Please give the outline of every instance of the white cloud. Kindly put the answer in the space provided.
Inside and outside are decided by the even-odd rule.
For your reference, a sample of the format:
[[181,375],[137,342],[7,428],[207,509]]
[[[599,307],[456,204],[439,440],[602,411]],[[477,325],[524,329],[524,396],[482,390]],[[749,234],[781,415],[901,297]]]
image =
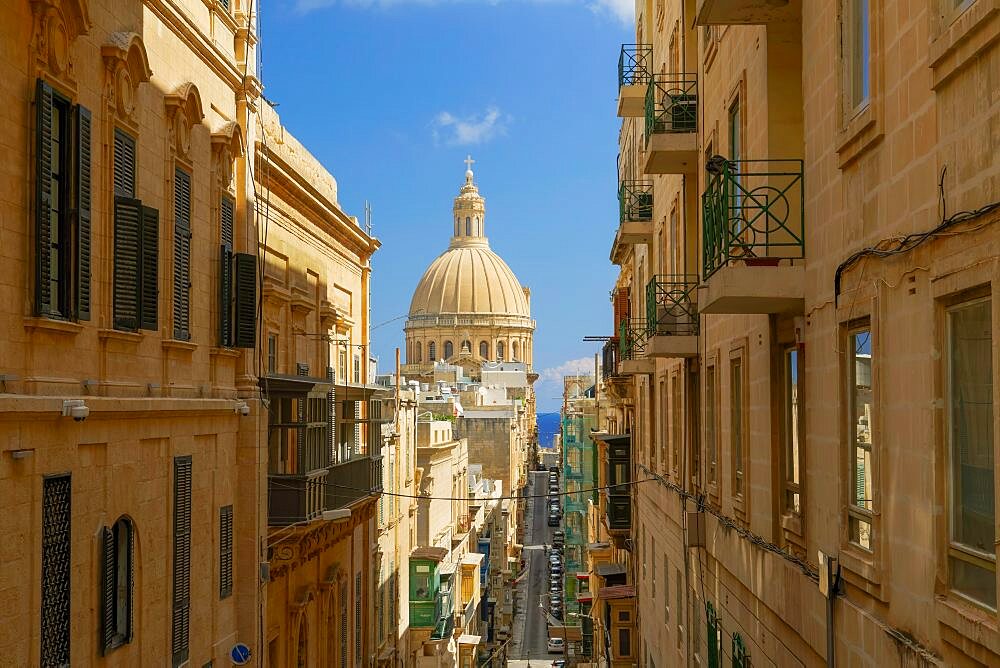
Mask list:
[[441,142],[455,146],[469,146],[483,143],[506,132],[506,124],[510,117],[503,114],[497,107],[491,106],[486,109],[482,115],[474,115],[460,118],[447,111],[440,112],[433,120],[433,134],[435,141]]
[[588,4],[590,8],[597,13],[606,13],[611,15],[624,24],[630,26],[634,24],[634,15],[635,5],[634,0],[594,0]]
[[571,375],[593,375],[594,369],[594,361],[593,357],[586,357],[577,359],[569,360],[557,366],[544,369],[539,372],[539,381],[544,382],[556,382],[561,383],[564,376]]

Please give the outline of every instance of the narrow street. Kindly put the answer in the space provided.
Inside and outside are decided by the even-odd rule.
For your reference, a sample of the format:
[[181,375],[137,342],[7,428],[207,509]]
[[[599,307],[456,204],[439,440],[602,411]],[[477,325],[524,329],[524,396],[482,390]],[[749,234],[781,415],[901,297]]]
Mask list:
[[[545,615],[539,607],[544,605],[547,595],[547,576],[545,545],[551,545],[553,529],[547,526],[545,498],[529,498],[526,515],[529,519],[529,524],[526,528],[524,553],[527,561],[528,576],[518,585],[518,613],[514,628],[514,649],[511,655],[520,659],[507,662],[513,668],[548,667],[553,659],[563,658],[556,654],[548,654],[546,646],[548,635]],[[548,473],[544,471],[535,471],[530,474],[529,495],[545,494]]]

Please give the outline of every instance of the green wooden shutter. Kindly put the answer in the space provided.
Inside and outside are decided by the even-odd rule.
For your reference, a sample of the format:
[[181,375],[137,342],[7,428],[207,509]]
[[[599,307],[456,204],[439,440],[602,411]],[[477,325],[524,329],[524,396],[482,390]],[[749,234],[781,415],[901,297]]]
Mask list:
[[35,195],[35,236],[36,246],[35,269],[35,313],[40,316],[49,315],[52,309],[51,276],[51,237],[52,175],[53,89],[40,78],[36,85],[36,172]]
[[174,242],[173,291],[173,337],[178,340],[190,340],[190,286],[191,212],[191,178],[189,174],[180,169],[176,169],[174,183]]
[[234,282],[235,298],[234,347],[241,348],[254,348],[256,337],[257,293],[257,257],[251,254],[237,253],[235,257],[235,278]]
[[734,632],[732,638],[732,664],[733,668],[749,668],[750,664],[749,654],[741,636],[738,632]]
[[233,275],[234,215],[234,201],[227,195],[223,195],[220,202],[220,241],[219,268],[219,344],[223,347],[231,347],[233,343],[233,328],[232,311],[233,291],[232,287]]
[[172,618],[171,641],[172,665],[176,667],[187,661],[189,652],[190,592],[191,524],[192,456],[174,457],[174,510]]
[[101,529],[102,553],[101,584],[100,592],[101,616],[101,627],[100,644],[102,656],[114,647],[114,639],[116,631],[115,615],[116,611],[116,548],[114,534],[110,528],[105,527]]
[[226,598],[232,594],[233,580],[233,505],[220,507],[220,598]]
[[131,642],[134,635],[133,617],[134,587],[134,538],[135,526],[130,522],[126,522],[127,532],[127,554],[125,558],[127,559],[127,578],[126,605],[127,625],[125,633],[125,642]]
[[708,664],[709,668],[720,668],[720,652],[719,629],[718,619],[712,602],[706,602],[707,634],[707,650]]
[[114,175],[113,179],[114,195],[129,198],[135,198],[136,145],[134,139],[120,130],[116,129],[114,136]]
[[91,314],[91,174],[91,111],[79,105],[75,108],[76,114],[76,152],[75,156],[76,178],[75,203],[77,228],[76,261],[76,317],[81,320],[90,320]]
[[139,314],[138,292],[139,282],[140,223],[142,215],[142,203],[138,200],[116,195],[115,200],[114,233],[114,261],[113,294],[114,328],[135,332],[138,326]]
[[156,331],[158,327],[158,249],[159,245],[158,226],[158,211],[154,208],[142,206],[139,285],[139,329]]

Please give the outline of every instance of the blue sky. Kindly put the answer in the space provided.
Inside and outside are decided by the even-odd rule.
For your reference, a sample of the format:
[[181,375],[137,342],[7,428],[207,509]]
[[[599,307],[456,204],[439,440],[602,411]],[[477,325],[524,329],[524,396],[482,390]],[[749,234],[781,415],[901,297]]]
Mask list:
[[[276,103],[283,122],[337,178],[341,207],[362,219],[365,199],[372,202],[374,233],[383,243],[373,262],[373,323],[382,323],[407,313],[412,291],[427,265],[446,248],[451,232],[451,205],[463,180],[467,152],[475,159],[476,180],[487,202],[486,232],[493,247],[532,291],[532,312],[537,321],[533,364],[542,377],[536,387],[540,411],[559,410],[562,373],[590,367],[599,345],[580,341],[587,334],[611,334],[611,309],[606,297],[615,277],[607,256],[617,223],[616,168],[618,121],[615,116],[617,60],[621,42],[631,42],[631,0],[375,0],[276,0],[261,4],[262,78],[267,98]],[[403,319],[373,329],[372,340],[382,370],[388,370],[402,341]]]

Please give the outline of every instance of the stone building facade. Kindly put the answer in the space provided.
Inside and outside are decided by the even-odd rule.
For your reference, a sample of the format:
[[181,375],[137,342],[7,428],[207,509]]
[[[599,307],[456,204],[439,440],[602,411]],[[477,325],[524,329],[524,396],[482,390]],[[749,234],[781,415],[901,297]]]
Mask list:
[[604,418],[606,432],[628,435],[633,489],[607,516],[626,528],[610,542],[636,591],[640,638],[625,649],[609,644],[610,660],[649,665],[738,664],[817,665],[834,655],[837,665],[986,665],[1000,661],[996,595],[997,249],[1000,243],[995,126],[1000,113],[974,91],[998,72],[1000,19],[991,3],[741,2],[648,0],[636,4],[636,44],[623,46],[619,68],[620,161],[619,223],[610,258],[621,268],[613,295],[614,337],[605,348],[604,376],[613,411]]
[[[245,2],[113,2],[101,0],[13,0],[0,7],[5,119],[0,134],[5,149],[2,232],[0,347],[0,493],[7,503],[0,530],[4,538],[4,607],[0,653],[9,665],[132,665],[222,662],[236,641],[259,647],[258,518],[262,464],[256,445],[265,437],[253,368],[256,234],[245,164],[259,87],[254,75],[256,29]],[[249,285],[249,307],[223,286],[226,270]],[[227,243],[233,266],[222,267],[218,250]]]

